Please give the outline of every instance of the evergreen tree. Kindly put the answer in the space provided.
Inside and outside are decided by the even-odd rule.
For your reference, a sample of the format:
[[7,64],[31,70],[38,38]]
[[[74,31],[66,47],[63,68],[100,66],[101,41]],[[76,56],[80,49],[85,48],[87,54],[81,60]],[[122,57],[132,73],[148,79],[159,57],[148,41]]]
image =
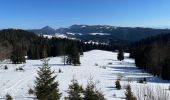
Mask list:
[[67,59],[67,64],[73,64],[74,66],[79,65],[80,65],[80,55],[77,47],[76,44],[73,44],[70,48],[69,53]]
[[124,60],[124,54],[123,50],[119,50],[117,57],[118,60],[120,61]]
[[83,100],[82,96],[80,95],[83,93],[83,89],[82,86],[79,85],[77,81],[78,80],[73,79],[71,82],[73,83],[70,85],[69,86],[68,95],[69,93],[68,98],[68,100]]
[[133,94],[131,90],[131,86],[129,85],[127,85],[125,94],[126,98],[126,100],[137,100],[137,99]]
[[25,61],[25,54],[21,47],[15,47],[11,54],[11,62],[12,60],[13,64],[18,64],[26,62]]
[[164,79],[169,80],[170,78],[168,78],[170,75],[166,73],[170,73],[170,71],[168,59],[170,47],[170,34],[159,34],[161,35],[151,37],[146,39],[143,39],[139,41],[134,44],[133,45],[133,51],[132,49],[133,54],[132,54],[135,59],[135,65],[141,69],[143,69],[152,74],[155,76],[160,76]]
[[[68,55],[67,58],[66,63],[69,65],[73,64],[72,63],[72,59],[70,55]],[[63,60],[65,60],[64,58]]]
[[5,100],[13,100],[13,99],[11,95],[7,94]]
[[119,82],[118,79],[115,83],[117,89],[120,90],[121,88],[120,80]]
[[44,60],[43,66],[39,68],[38,75],[38,77],[36,77],[35,86],[36,84],[34,91],[35,89],[36,98],[39,100],[59,100],[61,96],[60,92],[59,94],[59,90],[58,86],[59,86],[58,82],[55,81],[56,77],[57,76],[53,76],[54,72],[55,71],[51,71],[49,65],[48,66],[48,61],[49,60],[45,59]]
[[103,93],[96,89],[96,87],[94,83],[90,80],[90,82],[88,83],[86,88],[84,92],[84,100],[105,100]]
[[63,45],[63,62],[65,66],[66,64],[66,57],[67,59],[66,52],[66,44],[64,40]]
[[170,80],[170,57],[168,56],[164,63],[162,70],[162,78],[166,80]]
[[41,53],[42,57],[40,58],[47,58],[48,56],[47,50],[45,46],[44,46],[42,50],[42,55]]
[[82,47],[80,50],[80,55],[83,56],[84,54]]

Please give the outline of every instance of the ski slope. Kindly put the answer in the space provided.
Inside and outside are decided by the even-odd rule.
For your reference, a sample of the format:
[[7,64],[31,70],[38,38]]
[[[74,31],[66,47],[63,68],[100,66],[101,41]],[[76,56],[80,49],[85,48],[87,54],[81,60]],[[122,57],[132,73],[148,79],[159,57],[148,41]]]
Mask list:
[[[125,96],[124,95],[125,91],[124,87],[128,84],[130,84],[134,93],[137,94],[137,89],[138,87],[147,85],[150,86],[161,86],[162,89],[168,89],[168,88],[170,81],[164,81],[158,78],[143,72],[142,71],[137,69],[134,63],[134,60],[128,58],[128,53],[125,54],[125,60],[123,61],[117,61],[117,54],[116,52],[112,52],[97,50],[91,50],[93,51],[86,52],[85,51],[84,56],[81,57],[81,66],[72,66],[68,65],[64,66],[62,62],[62,58],[58,57],[50,58],[49,65],[53,71],[54,69],[57,76],[57,80],[59,83],[59,87],[61,94],[62,92],[62,96],[61,100],[64,100],[64,97],[67,96],[67,92],[68,86],[73,78],[77,79],[79,83],[85,87],[87,83],[90,78],[93,78],[93,80],[96,84],[98,89],[100,89],[104,94],[106,99],[109,100],[124,100]],[[33,100],[34,96],[35,95],[29,95],[28,93],[28,89],[34,87],[34,81],[37,74],[38,67],[42,67],[42,64],[41,60],[27,60],[25,64],[11,64],[8,62],[1,62],[0,67],[0,99],[4,100],[4,98],[7,93],[11,95],[12,96],[14,100]],[[120,82],[122,86],[122,89],[120,90],[115,89],[115,82],[120,75],[122,79]],[[144,77],[146,77],[148,82],[145,84],[137,83],[137,80]],[[22,65],[25,71],[15,71],[16,68],[20,67]],[[8,65],[8,70],[4,70],[4,65]],[[58,73],[58,69],[62,69],[62,73]],[[98,64],[98,66],[95,65]],[[166,92],[169,93],[169,91]]]

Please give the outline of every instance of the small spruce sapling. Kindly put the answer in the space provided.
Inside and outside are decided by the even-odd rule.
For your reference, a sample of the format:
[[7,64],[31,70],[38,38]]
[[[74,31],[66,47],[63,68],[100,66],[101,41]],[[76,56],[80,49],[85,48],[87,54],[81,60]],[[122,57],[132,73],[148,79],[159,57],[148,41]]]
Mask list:
[[120,61],[124,60],[124,54],[123,50],[119,50],[117,57],[118,60]]
[[13,100],[12,96],[8,94],[6,94],[5,100]]
[[82,100],[105,100],[104,95],[102,92],[96,89],[96,84],[93,84],[95,83],[91,80],[90,79],[89,83],[88,83],[86,88],[84,92],[84,99]]
[[28,91],[28,93],[29,95],[34,94],[34,91],[31,87]]
[[129,85],[127,85],[125,93],[126,100],[137,100],[137,99],[133,94],[131,88],[131,86]]
[[78,84],[77,80],[76,80],[73,78],[74,79],[70,82],[73,82],[69,85],[68,94],[67,100],[83,100],[82,93],[83,95],[83,90],[82,86]]
[[116,89],[120,90],[121,89],[121,85],[119,80],[118,79],[115,83]]

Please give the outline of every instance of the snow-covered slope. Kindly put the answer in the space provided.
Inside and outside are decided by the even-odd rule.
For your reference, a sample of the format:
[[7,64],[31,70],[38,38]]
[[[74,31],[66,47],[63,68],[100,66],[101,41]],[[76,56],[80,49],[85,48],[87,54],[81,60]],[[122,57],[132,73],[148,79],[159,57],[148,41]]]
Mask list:
[[89,35],[111,35],[108,33],[89,33]]
[[[155,77],[152,76],[146,73],[143,73],[135,67],[134,62],[134,60],[132,59],[127,58],[129,54],[125,53],[126,57],[125,60],[121,62],[116,60],[117,56],[117,53],[113,52],[104,51],[98,50],[92,50],[94,51],[85,52],[83,57],[81,57],[81,66],[63,66],[61,57],[58,57],[50,58],[49,65],[50,65],[52,70],[55,70],[55,74],[57,75],[57,79],[59,83],[60,92],[62,92],[62,96],[61,100],[64,100],[64,96],[67,96],[66,90],[68,89],[68,85],[73,78],[73,77],[78,80],[78,82],[84,86],[84,88],[87,83],[88,79],[93,78],[93,80],[97,83],[97,87],[102,90],[107,100],[121,100],[125,97],[124,94],[125,91],[124,86],[128,84],[129,82],[132,86],[132,88],[135,93],[137,93],[137,87],[144,86],[144,85],[144,84],[137,83],[136,80],[141,79],[139,78],[147,77],[148,83],[146,84],[145,85],[149,85],[155,86],[160,85],[164,89],[168,89],[168,81],[164,81]],[[14,99],[15,100],[32,100],[33,95],[29,95],[28,93],[28,89],[34,87],[34,81],[37,74],[38,67],[42,66],[42,62],[39,60],[28,60],[27,59],[26,64],[21,64],[15,65],[11,64],[7,64],[3,62],[0,66],[0,98],[4,98],[4,97],[8,92]],[[120,75],[122,77],[121,84],[123,89],[119,90],[115,90],[115,82]],[[19,67],[21,66],[23,67],[25,71],[21,72],[15,71],[15,69]],[[4,70],[4,65],[8,65],[8,70]],[[59,68],[60,69],[64,72],[62,73],[58,73]],[[99,64],[96,67],[95,64]],[[129,81],[129,79],[131,79],[130,83]]]
[[67,39],[73,40],[77,40],[79,39],[69,37],[63,34],[57,33],[54,35],[43,35],[44,38],[46,38],[50,39],[54,37],[54,38]]
[[66,35],[58,33],[55,33],[55,37],[60,38],[68,38]]
[[50,39],[54,36],[50,35],[43,35],[44,38],[46,38]]

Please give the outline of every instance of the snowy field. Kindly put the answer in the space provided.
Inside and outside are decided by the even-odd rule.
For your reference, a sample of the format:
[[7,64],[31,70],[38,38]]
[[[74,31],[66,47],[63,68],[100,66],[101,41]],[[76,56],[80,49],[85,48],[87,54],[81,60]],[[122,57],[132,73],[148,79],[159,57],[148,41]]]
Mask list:
[[[164,81],[158,78],[152,76],[137,69],[134,64],[134,60],[128,58],[128,54],[126,52],[125,57],[126,55],[125,60],[121,62],[117,60],[117,53],[105,51],[97,50],[92,50],[94,51],[85,52],[83,57],[81,57],[81,66],[63,66],[62,59],[63,58],[59,57],[50,58],[49,65],[50,65],[52,70],[55,70],[55,74],[57,75],[57,79],[59,83],[60,92],[62,92],[62,96],[61,100],[63,100],[66,95],[67,97],[67,93],[68,85],[73,78],[77,79],[79,83],[85,87],[89,79],[92,78],[96,82],[97,86],[104,94],[106,99],[109,100],[122,100],[126,97],[124,95],[125,91],[124,87],[129,83],[132,87],[133,92],[134,92],[137,96],[139,92],[139,88],[141,88],[145,86],[154,87],[155,92],[158,86],[162,89],[166,91],[166,93],[170,93],[170,91],[168,91],[168,86],[170,86],[170,81]],[[11,95],[14,99],[15,100],[31,100],[34,96],[28,94],[28,89],[34,87],[34,81],[37,74],[38,67],[42,67],[42,62],[39,60],[27,60],[26,64],[12,65],[14,64],[7,64],[7,62],[1,62],[0,67],[0,99],[4,100],[4,98],[7,93]],[[117,90],[115,87],[115,81],[119,78],[121,78],[121,81],[120,81],[122,88],[121,90]],[[137,79],[138,80],[145,77],[147,77],[147,84],[145,84],[137,83]],[[23,67],[25,71],[15,71],[15,69],[20,67],[22,66]],[[8,65],[8,70],[4,70],[4,65]],[[61,69],[63,73],[58,73],[59,68],[60,69]]]

